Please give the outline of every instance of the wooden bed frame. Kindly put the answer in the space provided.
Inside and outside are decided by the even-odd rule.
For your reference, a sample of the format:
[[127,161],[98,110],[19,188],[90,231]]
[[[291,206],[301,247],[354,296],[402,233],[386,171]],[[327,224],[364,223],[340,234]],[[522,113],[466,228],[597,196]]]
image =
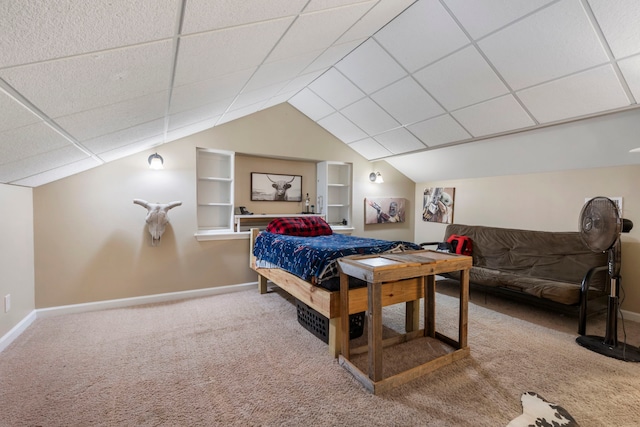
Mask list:
[[[250,266],[258,275],[258,287],[261,294],[267,293],[267,281],[270,281],[299,300],[329,319],[329,352],[336,358],[340,353],[341,332],[340,325],[340,291],[330,291],[326,289],[312,284],[284,270],[276,268],[257,268],[253,249],[255,240],[260,231],[256,229],[251,229],[250,248],[249,256]],[[424,282],[422,277],[402,280],[382,284],[382,306],[406,302],[406,317],[405,328],[407,332],[419,330],[419,301],[423,294]],[[353,314],[367,311],[367,287],[349,289],[349,314]]]

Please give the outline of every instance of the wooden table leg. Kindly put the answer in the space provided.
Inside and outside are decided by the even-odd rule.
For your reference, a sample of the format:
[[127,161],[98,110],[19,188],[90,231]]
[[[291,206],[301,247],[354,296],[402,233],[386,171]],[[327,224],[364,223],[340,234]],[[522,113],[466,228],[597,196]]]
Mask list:
[[411,332],[419,330],[420,312],[420,300],[415,300],[413,301],[407,301],[405,304],[405,313],[406,311],[405,320],[405,332]]
[[459,316],[459,344],[460,348],[466,348],[468,344],[467,342],[468,338],[468,311],[469,289],[469,268],[461,271],[460,281]]
[[349,308],[349,276],[343,273],[340,273],[340,311],[341,333],[341,345],[339,351],[342,355],[348,359],[350,358],[350,352],[349,339],[350,335]]
[[382,283],[368,283],[368,345],[369,367],[369,378],[373,381],[379,381],[383,379],[382,350]]
[[430,275],[425,277],[424,296],[424,314],[425,336],[432,337],[436,337],[435,316],[435,275]]

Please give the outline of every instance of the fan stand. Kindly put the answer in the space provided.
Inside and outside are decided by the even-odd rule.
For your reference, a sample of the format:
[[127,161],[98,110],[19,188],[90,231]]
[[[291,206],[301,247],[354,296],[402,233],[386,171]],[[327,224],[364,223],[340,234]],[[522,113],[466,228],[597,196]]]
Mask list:
[[587,335],[583,335],[576,338],[576,342],[583,347],[603,355],[625,361],[634,362],[640,362],[640,348],[625,344],[619,345],[617,337],[617,309],[619,302],[619,284],[620,277],[611,278],[611,292],[609,298],[607,312],[607,320],[605,337]]

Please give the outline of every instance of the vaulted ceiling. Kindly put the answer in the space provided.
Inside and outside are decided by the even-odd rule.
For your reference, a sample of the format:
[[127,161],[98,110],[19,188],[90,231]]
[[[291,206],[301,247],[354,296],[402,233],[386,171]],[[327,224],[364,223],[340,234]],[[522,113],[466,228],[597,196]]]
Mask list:
[[640,2],[633,0],[190,0],[96,0],[19,0],[0,2],[0,182],[34,187],[230,121],[286,101],[369,160],[384,159],[402,171],[403,164],[416,166],[428,154],[471,146],[486,138],[636,107],[640,92]]

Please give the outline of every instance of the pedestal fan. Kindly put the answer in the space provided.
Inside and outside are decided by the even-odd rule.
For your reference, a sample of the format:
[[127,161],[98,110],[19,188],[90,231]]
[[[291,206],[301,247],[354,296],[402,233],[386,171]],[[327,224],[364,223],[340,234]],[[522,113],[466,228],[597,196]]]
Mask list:
[[604,197],[596,197],[589,200],[582,208],[579,225],[581,238],[587,247],[595,252],[608,252],[608,272],[611,282],[607,313],[606,333],[604,337],[588,335],[581,335],[575,340],[578,344],[588,349],[609,357],[627,361],[640,362],[640,349],[623,343],[618,343],[617,329],[620,283],[621,249],[620,232],[629,232],[634,225],[631,221],[620,217],[617,206],[611,199]]

